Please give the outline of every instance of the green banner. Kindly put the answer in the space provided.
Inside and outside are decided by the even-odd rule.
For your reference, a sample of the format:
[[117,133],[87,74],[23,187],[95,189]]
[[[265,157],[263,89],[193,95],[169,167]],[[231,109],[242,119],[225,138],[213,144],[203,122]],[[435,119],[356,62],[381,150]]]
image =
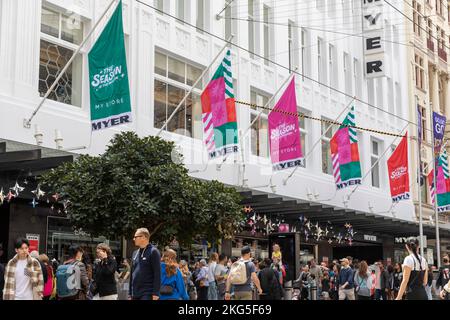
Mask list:
[[89,63],[90,96],[92,131],[95,131],[108,128],[115,126],[132,122],[131,106],[124,37],[122,15],[122,1],[120,1],[113,15],[95,44],[88,55]]

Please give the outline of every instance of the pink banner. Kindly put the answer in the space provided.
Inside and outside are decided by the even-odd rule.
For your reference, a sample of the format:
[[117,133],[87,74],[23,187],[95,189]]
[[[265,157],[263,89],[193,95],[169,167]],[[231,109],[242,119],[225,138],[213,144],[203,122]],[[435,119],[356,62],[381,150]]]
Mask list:
[[297,116],[297,105],[295,87],[295,78],[293,78],[286,90],[274,108],[270,113],[268,117],[269,128],[270,150],[271,158],[274,171],[282,170],[304,165],[304,160],[301,147],[299,124],[299,120]]

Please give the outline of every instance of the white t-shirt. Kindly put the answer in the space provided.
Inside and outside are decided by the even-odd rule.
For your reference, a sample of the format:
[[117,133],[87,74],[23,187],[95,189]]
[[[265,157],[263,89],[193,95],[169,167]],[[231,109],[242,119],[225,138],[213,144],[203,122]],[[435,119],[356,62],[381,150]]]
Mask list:
[[215,280],[215,271],[217,264],[217,262],[211,262],[208,268],[208,281],[210,282],[214,282]]
[[23,260],[18,260],[16,267],[15,274],[15,300],[33,300],[33,293],[32,289],[31,280],[29,276],[25,275],[25,271],[27,263],[27,259]]
[[[406,266],[410,267],[412,271],[420,271],[420,269],[419,260],[412,254],[411,254],[405,258],[404,261],[403,265]],[[419,256],[420,260],[421,258],[421,264],[423,272],[428,270],[428,265],[426,261],[423,257]]]

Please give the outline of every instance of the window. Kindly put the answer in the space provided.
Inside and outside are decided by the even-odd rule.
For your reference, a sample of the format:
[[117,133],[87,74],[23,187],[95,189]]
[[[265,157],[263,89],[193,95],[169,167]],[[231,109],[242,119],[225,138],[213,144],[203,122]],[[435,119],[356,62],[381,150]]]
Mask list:
[[311,52],[309,46],[309,34],[307,30],[303,28],[301,30],[301,64],[303,77],[302,78],[303,82],[305,80],[305,76],[310,76],[311,72],[311,67],[310,58]]
[[[255,122],[252,126],[251,131],[251,147],[252,155],[268,158],[269,154],[268,129],[268,110],[252,107],[250,110],[251,117],[249,118],[252,123],[256,118],[262,109],[264,111],[259,118]],[[269,97],[252,90],[251,93],[251,103],[260,106],[265,106],[269,100]]]
[[197,0],[197,14],[196,27],[198,28],[197,31],[202,32],[203,29],[204,31],[205,25],[205,4],[204,0]]
[[238,34],[237,29],[237,20],[230,19],[233,17],[236,17],[237,13],[237,9],[236,8],[234,0],[226,9],[225,12],[225,38],[228,40],[233,33],[234,37],[232,40],[233,43],[237,43],[237,38]]
[[426,163],[421,161],[421,197],[422,203],[429,203],[428,198],[428,185],[427,187],[428,180],[426,175],[424,174],[424,170],[427,166],[427,164]]
[[[330,142],[330,141],[334,134],[338,129],[338,126],[333,124],[330,129],[326,132],[330,125],[329,123],[321,122],[322,147],[322,172],[326,174],[330,174],[330,176],[333,172],[331,157]],[[327,119],[323,118],[321,119],[325,120]]]
[[[302,152],[304,157],[305,157],[308,151],[308,125],[310,123],[309,121],[307,122],[304,117],[299,117],[299,123],[301,142]],[[302,110],[299,111],[304,114],[306,113]],[[303,167],[306,167],[306,158],[305,161],[305,166]]]
[[352,95],[353,93],[352,86],[352,80],[350,64],[350,58],[348,53],[344,52],[343,57],[343,66],[345,81],[345,91],[346,93]]
[[[39,92],[41,96],[45,95],[76,50],[78,45],[82,42],[84,27],[82,21],[76,18],[67,16],[59,12],[42,7],[41,26],[40,54],[39,75]],[[50,94],[48,98],[55,101],[76,106],[81,107],[82,91],[82,56],[80,53],[72,63],[63,75],[58,84]]]
[[371,141],[371,171],[372,185],[373,187],[380,188],[380,173],[379,162],[376,162],[379,160],[380,154],[380,144],[377,140],[373,139]]
[[[164,11],[164,0],[155,0],[154,3],[154,5],[158,10],[163,11]],[[159,13],[161,13],[160,11]]]
[[[185,21],[185,0],[177,0],[176,5],[176,15],[179,20],[176,21],[183,23],[184,19]],[[182,21],[180,21],[181,19]]]
[[436,13],[442,17],[443,15],[443,0],[436,0]]
[[318,73],[318,81],[322,84],[326,84],[326,54],[328,53],[324,52],[327,50],[324,48],[324,41],[320,38],[318,38],[317,43],[317,53]]
[[248,36],[249,46],[250,56],[253,60],[254,59],[255,45],[255,29],[256,25],[254,21],[254,0],[248,0]]
[[289,20],[288,23],[288,39],[289,61],[289,69],[291,73],[296,67],[298,67],[299,62],[298,47],[298,35],[296,26],[294,22],[295,21]]
[[416,54],[415,57],[415,79],[416,87],[417,87],[423,90],[425,89],[424,86],[424,76],[425,70],[423,64],[423,58]]
[[426,109],[424,107],[420,106],[419,106],[421,113],[421,118],[422,130],[422,134],[421,138],[425,143],[426,139],[426,134],[427,122]]
[[413,28],[414,32],[417,36],[421,36],[421,26],[422,20],[421,9],[421,5],[416,2],[417,1],[413,1]]
[[[156,51],[155,54],[155,71],[154,94],[154,128],[161,128],[166,121],[172,114],[187,92],[202,73],[202,69]],[[202,122],[201,117],[202,113],[200,97],[202,85],[202,80],[195,89],[193,93],[187,98],[183,107],[181,107],[177,113],[168,124],[166,130],[195,138],[201,139],[202,135]]]
[[263,10],[263,14],[264,18],[263,22],[264,22],[263,26],[264,44],[264,56],[265,60],[264,61],[265,65],[269,65],[270,53],[270,44],[271,46],[270,39],[270,26],[269,26],[271,10],[268,6],[264,5]]
[[361,67],[357,58],[354,58],[353,61],[353,81],[355,85],[355,94],[357,97],[361,97],[362,96],[362,92],[361,81],[362,80],[361,73]]
[[337,87],[337,75],[338,77],[337,66],[336,55],[337,55],[335,47],[331,44],[329,44],[328,53],[329,68],[329,72],[330,86],[335,87]]

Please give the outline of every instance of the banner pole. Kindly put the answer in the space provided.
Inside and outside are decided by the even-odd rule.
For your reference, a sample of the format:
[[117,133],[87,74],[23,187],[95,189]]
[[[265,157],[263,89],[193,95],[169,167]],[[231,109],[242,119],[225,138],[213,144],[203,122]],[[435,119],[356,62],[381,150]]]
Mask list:
[[23,126],[28,129],[31,127],[31,122],[49,96],[56,86],[64,74],[71,65],[74,60],[86,43],[90,38],[93,34],[95,30],[106,15],[110,9],[117,0],[112,0],[106,9],[97,21],[86,37],[75,51],[70,59],[66,64],[57,77],[51,86],[47,91],[37,107],[34,111],[29,119],[24,119]]
[[197,85],[203,78],[214,63],[217,59],[227,47],[235,35],[231,35],[224,46],[223,47],[217,54],[213,59],[209,65],[204,69],[202,73],[191,87],[191,88],[185,95],[176,108],[165,122],[158,132],[156,136],[160,136],[161,132],[166,129],[168,124],[173,118],[181,107],[187,98],[192,92]]
[[[434,205],[435,217],[436,247],[437,263],[437,267],[440,268],[440,249],[439,228],[439,216],[438,212],[437,193],[437,172],[435,154],[435,142],[434,131],[433,112],[432,104],[430,102],[431,112],[431,123],[433,127],[432,134],[432,144],[433,164],[434,172],[433,176],[435,191],[435,198]],[[440,152],[438,156],[439,158],[440,156]],[[442,149],[439,150],[442,151]]]
[[[424,257],[423,230],[423,219],[422,196],[422,187],[420,182],[422,177],[421,160],[421,137],[419,136],[419,132],[417,132],[417,157],[418,161],[417,166],[417,172],[418,190],[419,212],[419,222],[420,252],[420,256]],[[418,98],[416,94],[415,98],[416,116],[418,118],[419,113],[418,104]],[[417,119],[417,125],[420,125],[422,119]],[[418,127],[422,129],[421,131],[426,129],[420,126]]]

